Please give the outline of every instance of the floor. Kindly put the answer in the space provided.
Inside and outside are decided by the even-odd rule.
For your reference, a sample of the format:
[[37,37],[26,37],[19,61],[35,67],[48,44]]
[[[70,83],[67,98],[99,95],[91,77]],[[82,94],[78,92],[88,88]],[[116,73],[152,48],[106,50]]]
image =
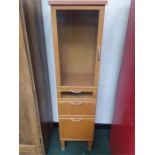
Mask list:
[[47,155],[111,155],[111,153],[109,143],[109,129],[95,129],[95,135],[94,140],[93,147],[92,151],[88,151],[87,148],[87,142],[66,142],[66,146],[65,151],[62,151],[60,147],[59,138],[59,133],[58,128],[53,128],[52,135],[51,134],[50,146],[49,144]]

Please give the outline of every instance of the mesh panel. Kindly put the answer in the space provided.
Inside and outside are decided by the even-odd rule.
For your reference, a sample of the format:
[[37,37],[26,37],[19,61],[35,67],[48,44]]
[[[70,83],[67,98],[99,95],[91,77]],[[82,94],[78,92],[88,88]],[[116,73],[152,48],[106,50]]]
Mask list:
[[57,12],[57,16],[58,24],[97,24],[98,20],[98,11],[96,11],[94,10],[95,11],[90,10],[92,11],[86,10],[88,11],[80,10],[60,10],[58,11]]

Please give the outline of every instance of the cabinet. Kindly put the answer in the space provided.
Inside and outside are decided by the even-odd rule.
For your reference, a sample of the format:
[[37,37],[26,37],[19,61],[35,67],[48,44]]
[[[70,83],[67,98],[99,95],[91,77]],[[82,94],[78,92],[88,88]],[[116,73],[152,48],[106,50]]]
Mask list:
[[94,1],[90,0],[81,0],[77,1],[73,0],[49,0],[49,4],[51,7],[52,25],[54,45],[56,72],[57,91],[58,103],[59,122],[60,136],[61,145],[62,149],[65,149],[65,141],[88,141],[88,149],[91,150],[92,146],[93,139],[94,133],[94,123],[96,107],[96,100],[98,85],[98,80],[100,60],[101,51],[102,37],[103,26],[105,6],[108,2],[105,0],[98,0]]

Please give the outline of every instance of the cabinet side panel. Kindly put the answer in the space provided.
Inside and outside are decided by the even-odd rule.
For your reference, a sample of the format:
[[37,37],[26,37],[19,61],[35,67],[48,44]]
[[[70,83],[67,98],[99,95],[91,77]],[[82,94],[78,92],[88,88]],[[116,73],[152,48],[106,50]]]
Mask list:
[[103,8],[100,8],[99,12],[99,16],[98,31],[97,45],[96,54],[96,59],[95,70],[95,74],[94,85],[97,86],[98,86],[99,71],[100,61],[101,51],[102,39],[103,29],[104,17],[105,7],[101,7]]
[[59,58],[60,60],[59,54],[58,39],[57,24],[56,11],[55,7],[51,7],[51,11],[52,23],[53,33],[54,47],[55,64],[56,66],[56,80],[57,86],[60,86],[61,84],[61,77],[60,79],[61,73],[60,66],[60,62]]

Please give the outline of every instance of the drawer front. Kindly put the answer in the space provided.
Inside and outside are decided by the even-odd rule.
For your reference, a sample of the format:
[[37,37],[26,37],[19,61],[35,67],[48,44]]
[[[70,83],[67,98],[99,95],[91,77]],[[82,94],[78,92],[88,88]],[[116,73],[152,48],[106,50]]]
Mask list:
[[62,92],[67,91],[77,91],[80,92],[78,91],[87,92],[96,92],[98,88],[98,87],[91,86],[93,87],[89,86],[57,86],[58,93],[60,91],[64,91]]
[[59,119],[60,131],[60,138],[66,140],[91,140],[93,139],[94,131],[94,118],[61,118]]
[[87,102],[85,101],[60,101],[58,104],[59,111],[59,115],[95,115],[96,107],[96,102],[92,101]]

